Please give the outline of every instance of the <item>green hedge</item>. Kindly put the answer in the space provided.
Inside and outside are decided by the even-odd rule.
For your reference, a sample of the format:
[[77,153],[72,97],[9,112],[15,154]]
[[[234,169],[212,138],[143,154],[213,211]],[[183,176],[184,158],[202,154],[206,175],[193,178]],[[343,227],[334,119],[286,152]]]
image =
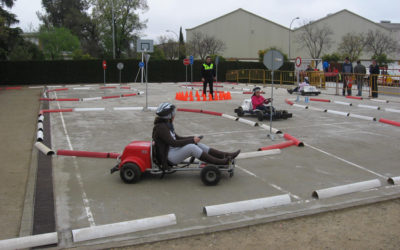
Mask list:
[[[91,83],[103,83],[103,75],[102,60],[61,60],[59,61],[0,61],[0,85],[37,84],[50,84]],[[181,61],[172,60],[158,61],[149,61],[149,82],[181,82],[185,81],[185,67]],[[139,60],[107,60],[106,83],[119,82],[119,71],[116,66],[118,62],[124,63],[124,68],[122,71],[121,78],[123,83],[134,81],[139,69],[138,64]],[[225,75],[227,70],[242,69],[265,69],[264,64],[257,62],[247,62],[227,61],[219,63],[218,72],[218,81],[225,81]],[[195,61],[193,68],[193,81],[200,81],[200,70],[203,62],[199,61]],[[285,63],[280,70],[289,70],[293,69],[293,63]],[[188,66],[188,80],[190,80],[190,66]],[[140,75],[137,80],[140,81]]]

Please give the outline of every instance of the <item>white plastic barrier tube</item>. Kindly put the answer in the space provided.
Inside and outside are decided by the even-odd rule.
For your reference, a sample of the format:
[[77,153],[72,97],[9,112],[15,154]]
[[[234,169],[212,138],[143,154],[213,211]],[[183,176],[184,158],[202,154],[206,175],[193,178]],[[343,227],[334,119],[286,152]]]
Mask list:
[[106,109],[104,108],[74,108],[74,111],[78,112],[93,111],[103,111]]
[[90,240],[107,237],[130,233],[162,227],[173,225],[177,224],[175,214],[168,214],[166,215],[158,216],[129,221],[110,224],[85,228],[80,229],[72,230],[73,240],[74,242],[78,242]]
[[40,116],[39,114],[38,121],[39,122],[43,122],[44,120],[44,116],[42,113]]
[[159,108],[157,107],[148,107],[148,110],[155,111]]
[[139,94],[137,95],[142,95],[146,92],[143,91],[141,91],[137,93]]
[[232,116],[231,115],[223,114],[222,114],[222,117],[230,119],[236,121],[240,118]]
[[42,122],[38,122],[37,128],[38,130],[42,130],[43,132],[43,123]]
[[371,109],[380,110],[380,107],[378,106],[373,106],[361,104],[359,104],[356,106],[363,108],[367,108]]
[[56,232],[52,232],[54,233],[49,233],[16,238],[8,239],[4,240],[0,240],[0,249],[5,250],[23,249],[54,244],[58,244],[58,236]]
[[39,130],[38,132],[37,130],[37,141],[43,141],[44,137],[43,131]]
[[246,119],[240,118],[239,117],[237,121],[247,124],[251,126],[258,126],[258,123],[256,122],[251,121]]
[[376,118],[367,116],[359,115],[350,113],[349,116],[350,117],[358,118],[360,119],[372,121],[376,121]]
[[371,99],[370,98],[371,101],[383,103],[389,103],[389,101],[387,100]]
[[294,103],[292,106],[298,107],[306,109],[308,109],[308,106],[298,104]]
[[92,88],[88,87],[74,87],[73,90],[89,90]]
[[121,84],[105,84],[105,86],[119,86]]
[[118,111],[122,111],[126,110],[124,111],[131,110],[142,111],[143,109],[143,107],[114,107],[114,110]]
[[102,97],[91,97],[89,98],[82,98],[82,101],[87,101],[98,100],[102,100]]
[[345,194],[347,194],[379,187],[382,185],[378,179],[374,179],[368,181],[360,182],[339,186],[324,189],[316,190],[312,193],[312,196],[319,199],[328,198]]
[[388,180],[388,184],[389,183],[393,185],[400,185],[400,176],[396,177],[392,177],[388,178],[387,182]]
[[[271,128],[272,133],[276,134],[280,134],[283,133],[279,130],[275,128]],[[260,127],[269,131],[270,130],[270,126],[266,125],[267,124],[258,125],[260,126]]]
[[325,112],[335,114],[339,115],[348,116],[349,116],[349,113],[345,112],[338,111],[332,110],[328,110]]
[[310,107],[312,106],[308,107],[309,110],[319,111],[322,112],[326,112],[327,110],[326,109],[322,109],[314,107]]
[[271,149],[273,150],[257,151],[251,152],[241,153],[235,158],[238,159],[246,159],[250,158],[266,156],[280,154],[281,152],[281,150],[279,149]]
[[352,103],[345,102],[339,101],[334,101],[334,103],[343,105],[352,106]]
[[42,152],[43,154],[48,155],[53,155],[56,153],[51,149],[46,146],[46,145],[41,142],[37,142],[34,144],[36,148]]
[[242,201],[223,204],[203,207],[203,212],[208,216],[215,216],[227,214],[231,213],[235,213],[247,211],[252,211],[277,206],[289,204],[291,202],[289,194],[285,194],[281,195],[263,198]]
[[385,111],[391,112],[400,113],[400,110],[388,108],[385,108]]

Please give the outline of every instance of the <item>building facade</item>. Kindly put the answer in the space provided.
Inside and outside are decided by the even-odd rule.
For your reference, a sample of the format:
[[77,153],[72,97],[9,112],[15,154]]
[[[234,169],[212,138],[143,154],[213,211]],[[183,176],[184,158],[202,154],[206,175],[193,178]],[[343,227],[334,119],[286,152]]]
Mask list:
[[[216,38],[224,42],[227,48],[221,53],[225,58],[229,58],[241,60],[258,60],[258,51],[274,47],[289,55],[289,32],[290,34],[291,59],[299,56],[303,58],[311,58],[310,54],[307,48],[302,47],[299,41],[299,35],[304,30],[304,26],[291,30],[281,25],[242,9],[238,9],[234,11],[205,23],[190,29],[186,29],[186,38],[189,42],[195,32],[200,32]],[[330,54],[337,51],[343,36],[349,33],[353,34],[358,33],[365,33],[371,30],[378,30],[399,40],[400,34],[400,24],[384,23],[376,23],[347,10],[343,10],[312,22],[311,26],[322,27],[328,26],[333,32],[331,38],[333,42],[331,47],[322,52],[321,56],[325,54]],[[388,57],[396,60],[400,60],[399,51]],[[362,52],[361,59],[369,59],[372,55]]]

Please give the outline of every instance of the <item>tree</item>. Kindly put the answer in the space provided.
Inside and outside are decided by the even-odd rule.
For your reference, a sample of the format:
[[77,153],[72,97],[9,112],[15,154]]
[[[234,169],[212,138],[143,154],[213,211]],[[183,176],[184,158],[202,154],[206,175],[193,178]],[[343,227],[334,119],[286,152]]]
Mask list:
[[7,60],[9,54],[10,54],[18,40],[20,39],[20,34],[22,33],[21,29],[17,28],[11,28],[11,26],[20,22],[16,18],[15,14],[10,13],[3,8],[4,4],[8,9],[12,7],[14,3],[14,0],[1,0],[0,11],[0,60]]
[[42,0],[42,4],[45,11],[43,14],[38,12],[37,14],[39,18],[44,24],[45,28],[50,28],[55,27],[59,28],[64,27],[68,29],[79,38],[84,53],[88,53],[92,56],[97,57],[101,57],[102,50],[99,44],[99,38],[98,31],[95,24],[91,19],[87,12],[90,6],[87,0]]
[[225,50],[225,46],[226,47],[224,42],[211,36],[205,35],[203,33],[199,32],[195,32],[194,34],[193,32],[193,36],[191,39],[188,43],[188,48],[189,52],[195,56],[197,56],[204,60],[206,56],[211,54],[214,55],[218,54]]
[[314,59],[318,59],[325,50],[329,49],[333,42],[331,38],[333,34],[332,30],[329,26],[325,25],[322,27],[318,26],[311,21],[307,23],[305,22],[301,32],[297,38],[297,42],[304,48],[305,48],[309,51],[309,55]]
[[182,59],[186,58],[186,48],[184,40],[182,31],[182,27],[180,27],[179,40],[179,52],[180,58],[178,59]]
[[59,59],[63,59],[65,53],[70,53],[72,54],[75,50],[80,49],[80,45],[78,37],[72,34],[68,29],[64,28],[53,28],[47,29],[49,28],[42,27],[39,33],[39,38],[42,44],[43,51],[45,55],[46,59],[50,59],[52,60]]
[[177,44],[172,38],[165,36],[159,36],[157,40],[158,40],[158,48],[163,51],[164,56],[169,59],[171,60],[175,58],[175,55],[177,55]]
[[322,60],[324,61],[331,62],[337,62],[341,60],[341,55],[340,55],[337,53],[334,53],[330,54],[324,54],[326,55],[322,56]]
[[379,30],[374,30],[376,31],[369,30],[366,36],[365,42],[366,50],[374,55],[372,56],[374,57],[378,57],[384,54],[390,54],[396,52],[398,45],[397,41]]
[[13,49],[8,56],[9,61],[18,61],[39,60],[44,60],[44,56],[43,52],[39,49],[37,45],[31,42],[27,41],[25,41],[22,37]]
[[165,60],[166,58],[164,54],[164,52],[160,46],[161,45],[155,45],[154,48],[154,52],[152,53],[150,53],[152,60]]
[[[147,2],[146,0],[121,0],[117,1],[109,0],[89,0],[92,4],[92,18],[98,27],[101,44],[105,52],[105,55],[109,57],[113,54],[112,29],[114,24],[115,30],[115,40],[116,58],[127,57],[132,57],[136,54],[134,49],[135,43],[140,35],[140,31],[146,27],[146,21],[141,21],[139,15],[136,11],[140,10],[144,11],[148,9]],[[112,12],[112,2],[114,6],[114,22],[113,24]]]
[[346,35],[342,37],[342,40],[338,48],[339,52],[344,56],[342,57],[349,57],[350,61],[353,62],[358,60],[364,48],[365,44],[365,39],[363,33],[359,34],[347,33]]

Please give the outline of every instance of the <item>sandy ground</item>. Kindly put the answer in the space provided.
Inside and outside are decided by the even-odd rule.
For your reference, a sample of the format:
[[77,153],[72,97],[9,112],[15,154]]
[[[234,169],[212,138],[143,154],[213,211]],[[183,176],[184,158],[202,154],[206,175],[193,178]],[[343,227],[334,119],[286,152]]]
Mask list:
[[399,249],[400,243],[400,199],[398,199],[370,205],[352,208],[282,221],[209,234],[196,236],[141,245],[123,249],[138,249],[142,250],[153,249],[189,249],[193,250],[198,249]]
[[[400,245],[400,199],[375,204],[287,220],[215,233],[202,235],[135,246],[127,249],[275,249],[398,249]],[[38,99],[40,94],[38,90],[10,90],[0,92],[0,136],[2,143],[0,147],[0,240],[18,236],[21,220],[27,178],[35,133],[36,120],[39,107]]]
[[39,110],[39,102],[40,90],[23,88],[23,90],[0,90],[0,160],[1,158],[0,167],[0,239],[5,239],[18,236],[19,232],[27,179],[28,175],[32,152],[33,141],[35,136],[37,114]]

